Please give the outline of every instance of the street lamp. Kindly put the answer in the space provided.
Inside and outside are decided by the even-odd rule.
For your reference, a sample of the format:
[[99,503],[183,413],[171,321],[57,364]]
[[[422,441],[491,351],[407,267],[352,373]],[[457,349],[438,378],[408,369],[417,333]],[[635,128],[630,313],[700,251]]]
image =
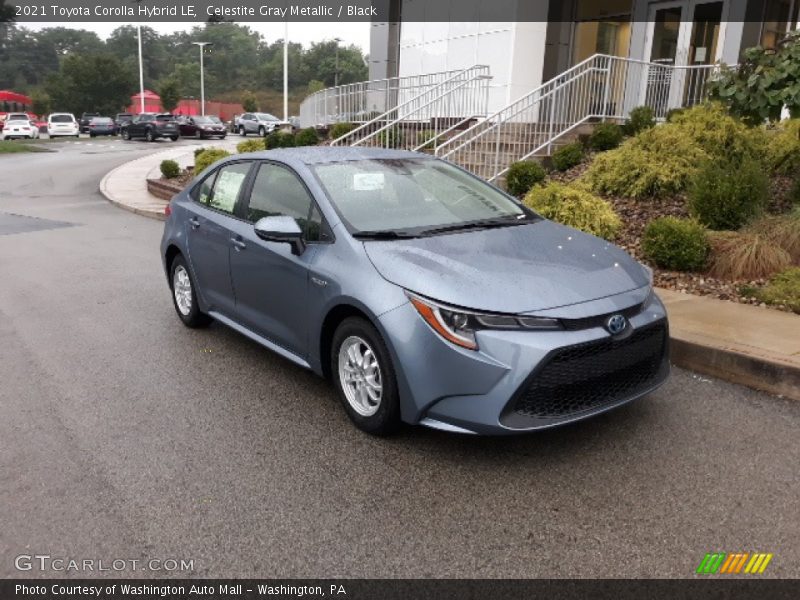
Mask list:
[[[145,112],[144,83],[143,82],[143,68],[142,45],[142,36],[141,25],[138,21],[136,25],[137,29],[138,53],[139,81],[140,79],[140,114]],[[142,0],[133,0],[136,5]]]
[[204,81],[204,50],[206,46],[211,46],[214,44],[210,42],[192,42],[192,44],[197,45],[200,50],[200,61],[201,73],[200,77],[201,85],[201,115],[205,117],[205,104]]
[[339,71],[339,45],[342,41],[342,39],[337,37],[332,40],[336,43],[335,56],[335,73],[334,75],[335,79],[334,83],[334,87],[338,87]]
[[288,21],[284,21],[284,28],[283,53],[283,104],[284,122],[288,122]]

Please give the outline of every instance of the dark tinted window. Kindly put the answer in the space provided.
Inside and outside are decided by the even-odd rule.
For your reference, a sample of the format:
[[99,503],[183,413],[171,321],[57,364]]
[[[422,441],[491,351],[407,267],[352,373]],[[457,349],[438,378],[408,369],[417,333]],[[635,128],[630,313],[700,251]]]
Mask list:
[[320,213],[308,192],[297,175],[288,168],[273,164],[265,163],[260,166],[252,190],[247,209],[247,219],[253,223],[266,216],[288,216],[293,218],[304,232],[308,241],[323,241],[331,239]]
[[68,115],[55,115],[50,118],[51,122],[58,123],[70,123],[74,120],[72,116]]

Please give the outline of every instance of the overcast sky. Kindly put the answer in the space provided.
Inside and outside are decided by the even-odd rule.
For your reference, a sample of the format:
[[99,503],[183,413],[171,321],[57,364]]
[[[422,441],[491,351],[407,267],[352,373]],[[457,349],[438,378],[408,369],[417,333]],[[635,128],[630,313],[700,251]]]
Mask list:
[[[301,42],[305,47],[311,43],[339,37],[344,45],[354,44],[362,49],[365,54],[369,53],[370,22],[344,22],[328,23],[289,23],[289,40],[295,42]],[[36,30],[48,27],[67,27],[75,29],[83,29],[96,32],[98,36],[104,39],[116,28],[130,23],[92,22],[61,22],[59,23],[24,23],[19,25],[27,28]],[[260,33],[268,43],[284,37],[284,24],[271,22],[248,22],[243,24]],[[203,23],[184,23],[165,22],[146,24],[162,34],[182,29],[189,30],[194,26]]]

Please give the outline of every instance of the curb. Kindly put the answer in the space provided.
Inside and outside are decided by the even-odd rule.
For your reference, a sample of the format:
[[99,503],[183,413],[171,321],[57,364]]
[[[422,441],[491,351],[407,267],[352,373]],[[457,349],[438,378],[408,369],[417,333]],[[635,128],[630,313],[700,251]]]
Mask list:
[[744,354],[727,349],[708,346],[681,338],[670,337],[670,360],[675,366],[776,395],[800,401],[800,368],[790,366]]

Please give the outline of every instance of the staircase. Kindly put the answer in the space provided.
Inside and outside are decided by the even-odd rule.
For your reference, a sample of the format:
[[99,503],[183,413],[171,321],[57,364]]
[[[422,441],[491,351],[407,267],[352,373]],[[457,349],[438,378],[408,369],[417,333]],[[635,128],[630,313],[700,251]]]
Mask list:
[[392,107],[331,142],[331,146],[362,146],[418,150],[433,148],[445,136],[465,127],[487,115],[489,71],[486,65],[477,65],[451,73],[440,82]]
[[664,120],[669,109],[693,105],[705,98],[705,85],[717,66],[674,66],[598,54],[585,60],[478,123],[436,145],[434,154],[467,169],[490,182],[500,182],[513,162],[549,155],[559,146],[572,141],[598,121],[624,122],[632,108],[643,105],[651,106],[658,120]]

